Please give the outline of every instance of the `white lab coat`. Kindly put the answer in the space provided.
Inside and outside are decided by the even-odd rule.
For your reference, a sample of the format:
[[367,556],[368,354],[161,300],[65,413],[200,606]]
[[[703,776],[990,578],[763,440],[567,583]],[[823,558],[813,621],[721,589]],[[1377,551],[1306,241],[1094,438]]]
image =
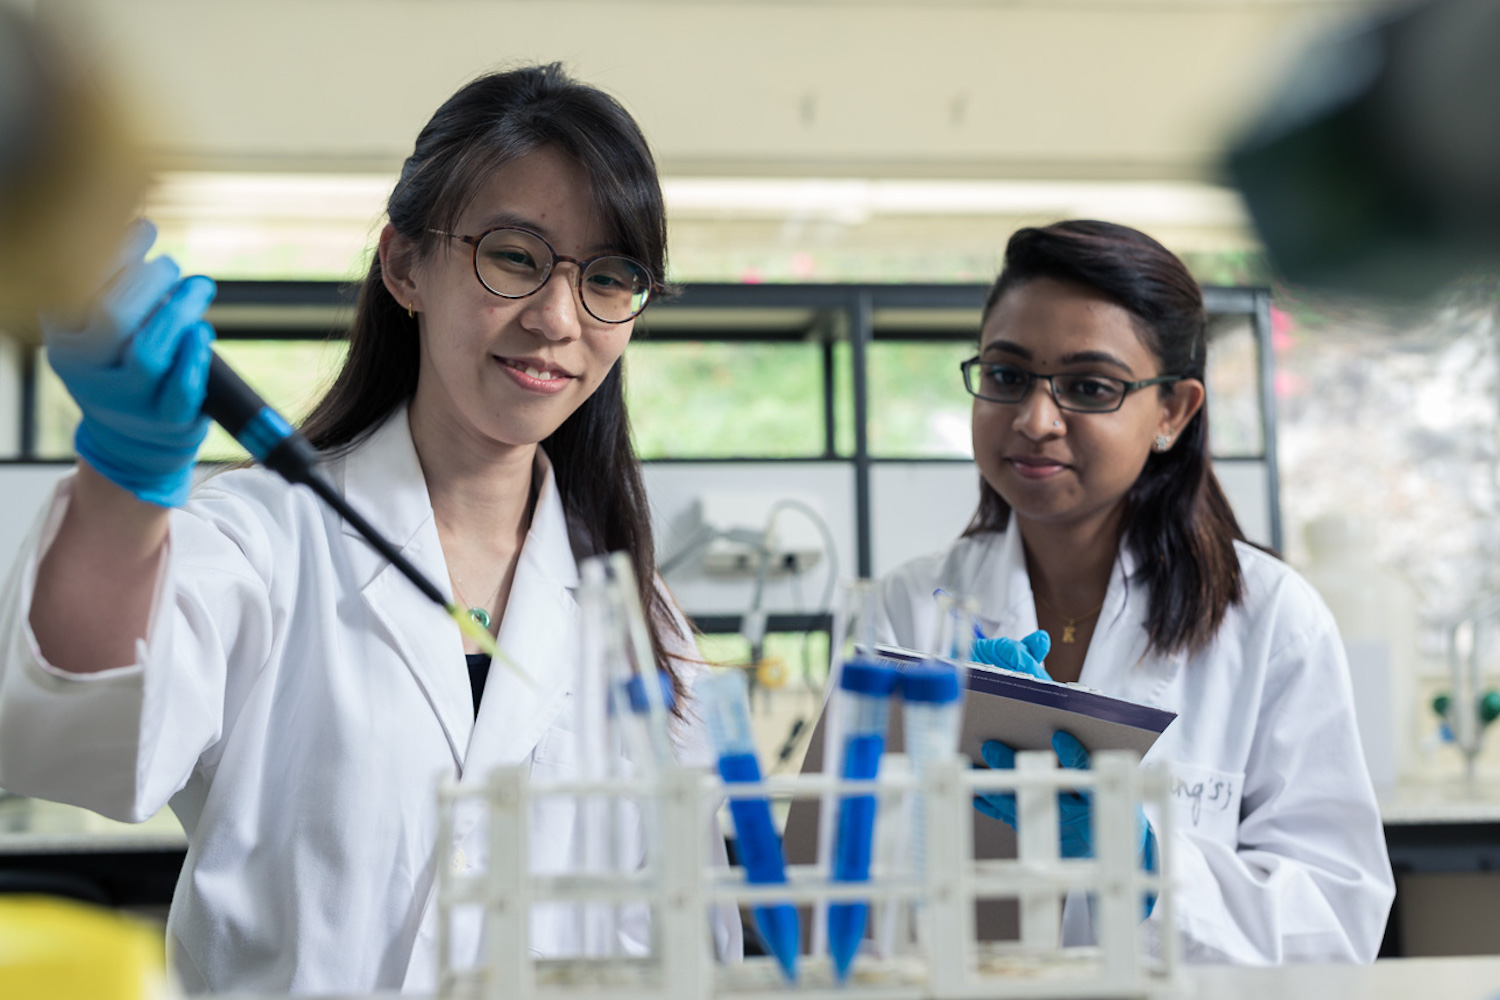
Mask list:
[[[1250,545],[1236,545],[1246,585],[1244,602],[1231,608],[1212,643],[1197,656],[1146,653],[1147,590],[1132,575],[1134,559],[1121,549],[1084,663],[1080,684],[1179,714],[1144,759],[1169,765],[1174,775],[1172,864],[1176,879],[1177,924],[1188,960],[1257,964],[1296,961],[1372,962],[1378,950],[1395,890],[1380,817],[1358,738],[1346,658],[1333,619],[1314,589],[1285,564]],[[960,539],[947,552],[909,562],[881,582],[884,639],[913,649],[929,648],[936,618],[935,588],[976,599],[985,634],[1020,638],[1038,627],[1019,531],[1009,530]],[[1087,943],[1092,935],[1083,899],[1069,899],[1064,918],[1065,943]],[[1148,940],[1160,935],[1160,909],[1148,921]]]
[[[208,481],[171,520],[169,545],[149,627],[134,664],[87,675],[64,674],[44,661],[27,622],[37,563],[57,529],[70,492],[65,480],[19,559],[0,601],[0,785],[14,792],[74,803],[123,820],[140,821],[169,803],[189,834],[189,848],[167,925],[174,965],[188,991],[340,992],[435,990],[434,865],[483,866],[487,839],[472,814],[460,814],[452,844],[437,845],[436,786],[443,775],[476,782],[497,765],[526,764],[538,780],[576,776],[579,760],[570,690],[580,654],[577,561],[550,464],[539,454],[543,482],[497,639],[538,683],[530,690],[495,663],[476,719],[458,630],[393,567],[306,489],[289,487],[264,470],[234,470]],[[350,501],[435,582],[449,578],[404,408],[328,471]],[[535,870],[562,870],[574,863],[579,821],[575,802],[553,799],[538,806],[529,832]],[[582,942],[564,907],[535,911],[530,947],[542,955],[576,953]],[[712,932],[721,957],[739,954],[739,916],[730,906],[715,913]],[[710,761],[704,731],[690,716],[676,734],[679,754],[695,763]],[[460,962],[478,953],[478,917],[464,911],[454,930]],[[642,944],[644,918],[622,927],[626,947]],[[723,843],[705,817],[711,852],[723,858]],[[684,628],[677,651],[696,659]],[[702,665],[679,659],[690,680]]]

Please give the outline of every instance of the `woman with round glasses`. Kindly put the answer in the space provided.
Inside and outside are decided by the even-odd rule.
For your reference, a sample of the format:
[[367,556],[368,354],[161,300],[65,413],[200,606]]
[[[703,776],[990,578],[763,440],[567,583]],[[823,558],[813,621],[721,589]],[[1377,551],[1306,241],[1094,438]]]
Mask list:
[[[356,993],[435,989],[436,867],[482,868],[488,844],[484,826],[461,814],[451,841],[439,842],[435,791],[440,777],[481,778],[496,766],[526,764],[537,781],[575,779],[582,765],[573,676],[580,660],[579,557],[626,550],[647,605],[654,656],[684,705],[701,664],[685,623],[656,579],[647,503],[628,431],[620,362],[636,317],[663,288],[667,230],[656,167],[639,129],[618,102],[549,66],[485,76],[459,90],[422,130],[388,201],[389,220],[359,294],[345,367],[303,426],[344,495],[432,579],[448,579],[454,596],[535,682],[497,670],[381,556],[312,496],[257,468],[225,472],[189,495],[211,331],[200,321],[213,290],[206,278],[182,279],[166,257],[143,263],[149,232],[101,302],[85,336],[50,332],[49,356],[80,405],[79,470],[63,484],[12,577],[0,620],[9,648],[0,669],[0,786],[140,821],[170,803],[191,841],[168,924],[177,969],[189,991]],[[638,952],[649,940],[646,914],[627,910],[612,941],[599,938],[566,905],[535,908],[528,945],[541,955]],[[538,803],[528,834],[534,867],[557,872],[577,863],[580,815],[571,800]],[[477,957],[480,915],[459,909],[450,939],[459,964]],[[679,709],[674,736],[682,757],[706,760],[706,740],[693,712]],[[712,922],[721,955],[739,950],[739,918],[727,907]],[[640,837],[625,831],[621,853],[640,857]]]
[[[1358,739],[1344,651],[1330,614],[1312,588],[1274,556],[1246,542],[1210,464],[1205,390],[1206,322],[1201,292],[1181,261],[1142,232],[1104,222],[1074,221],[1017,231],[984,307],[978,354],[961,366],[972,401],[973,446],[981,477],[979,507],[964,535],[946,552],[911,562],[882,581],[885,639],[911,648],[931,648],[937,589],[974,598],[987,639],[975,643],[976,658],[1170,710],[1178,715],[1145,758],[1173,772],[1172,869],[1177,928],[1189,959],[1259,964],[1289,961],[1373,961],[1394,891],[1380,818]],[[1074,794],[1059,801],[1063,855],[1090,856],[1095,834],[1087,800]],[[1071,897],[1064,911],[1064,942],[1087,943],[1092,937],[1087,900]],[[1143,814],[1130,832],[1143,865],[1155,865],[1157,820]],[[1015,822],[1014,801],[998,795],[977,800],[978,822]],[[1063,766],[1087,767],[1088,754],[1071,734],[1059,732],[1052,741]],[[982,749],[989,766],[1013,767],[1014,752],[999,734]],[[1147,918],[1150,938],[1160,936],[1160,912]]]

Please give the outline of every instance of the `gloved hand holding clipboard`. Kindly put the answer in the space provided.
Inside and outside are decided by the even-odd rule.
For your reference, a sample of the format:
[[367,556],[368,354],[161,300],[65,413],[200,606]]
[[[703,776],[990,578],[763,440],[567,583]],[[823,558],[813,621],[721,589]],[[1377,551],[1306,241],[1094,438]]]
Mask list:
[[[1080,685],[1059,683],[1043,677],[980,663],[969,663],[959,751],[983,767],[982,744],[997,739],[1016,750],[1053,751],[1053,734],[1060,730],[1071,734],[1090,754],[1103,750],[1127,749],[1143,757],[1176,716],[1173,712],[1106,695]],[[783,838],[788,863],[811,864],[817,859],[818,813],[816,800],[793,802]],[[983,860],[1016,857],[1016,834],[1008,825],[975,811],[974,818],[975,857]],[[977,928],[981,940],[1013,940],[1019,935],[1019,925],[1013,901],[982,901],[978,907]],[[823,724],[821,718],[813,733],[802,769],[804,773],[823,771]],[[883,659],[902,666],[919,663],[925,655],[897,647],[879,646],[876,653]],[[892,753],[904,751],[903,713],[892,705],[887,746]]]

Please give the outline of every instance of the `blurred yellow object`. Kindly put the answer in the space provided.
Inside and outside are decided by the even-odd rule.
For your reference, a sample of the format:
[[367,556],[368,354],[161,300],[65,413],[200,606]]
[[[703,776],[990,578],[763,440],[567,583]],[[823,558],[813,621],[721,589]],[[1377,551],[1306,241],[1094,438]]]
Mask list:
[[768,689],[776,689],[784,686],[788,678],[788,668],[786,663],[781,657],[765,657],[755,665],[755,679],[757,684]]
[[23,339],[36,339],[35,315],[40,310],[65,315],[79,314],[113,271],[121,238],[137,211],[149,176],[141,152],[132,140],[117,100],[92,74],[94,70],[60,42],[60,31],[27,18],[19,11],[0,9],[0,325]]
[[0,896],[0,996],[8,1000],[156,1000],[167,995],[163,935],[147,923],[92,906],[48,896]]

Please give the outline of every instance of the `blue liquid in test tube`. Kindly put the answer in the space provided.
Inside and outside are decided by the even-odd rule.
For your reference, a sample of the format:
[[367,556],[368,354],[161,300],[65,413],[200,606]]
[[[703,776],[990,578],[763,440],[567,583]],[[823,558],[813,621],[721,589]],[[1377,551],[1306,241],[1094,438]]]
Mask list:
[[[750,723],[746,682],[742,672],[721,673],[700,681],[696,689],[717,752],[720,775],[726,783],[759,783],[762,779]],[[773,822],[769,802],[764,796],[730,797],[729,805],[735,828],[739,856],[750,884],[783,884],[787,883],[781,840]],[[800,919],[796,907],[788,903],[754,907],[755,924],[768,951],[774,956],[789,981],[797,979],[797,958],[800,947]]]
[[[877,778],[886,735],[891,695],[900,677],[896,668],[860,658],[845,663],[840,684],[845,722],[842,777],[851,781]],[[846,795],[840,801],[833,860],[833,880],[841,882],[868,882],[877,802],[874,794]],[[832,903],[828,909],[828,940],[835,973],[840,982],[844,981],[864,935],[869,908],[866,902]]]

